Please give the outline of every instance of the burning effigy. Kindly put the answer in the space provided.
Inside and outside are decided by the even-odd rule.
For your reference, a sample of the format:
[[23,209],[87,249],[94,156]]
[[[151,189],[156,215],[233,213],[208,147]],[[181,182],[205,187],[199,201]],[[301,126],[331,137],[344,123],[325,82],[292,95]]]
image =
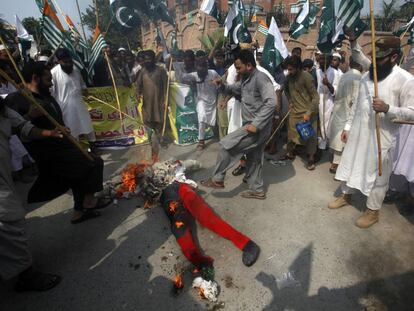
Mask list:
[[[200,169],[200,162],[193,160],[178,161],[173,160],[158,162],[151,165],[147,163],[133,164],[128,164],[122,172],[120,179],[109,181],[110,194],[118,198],[129,198],[134,195],[141,195],[145,201],[145,207],[152,207],[159,202],[171,223],[171,230],[185,257],[195,266],[197,273],[192,286],[198,289],[201,297],[213,302],[217,301],[218,286],[214,279],[213,258],[203,254],[194,240],[192,227],[196,221],[201,225],[220,236],[232,242],[236,247],[242,251],[242,262],[247,266],[253,265],[258,259],[260,252],[259,246],[248,237],[244,235],[218,216],[206,202],[196,193],[197,183],[185,177],[185,171]],[[176,277],[174,281],[174,286],[181,289],[183,285],[181,279]]]

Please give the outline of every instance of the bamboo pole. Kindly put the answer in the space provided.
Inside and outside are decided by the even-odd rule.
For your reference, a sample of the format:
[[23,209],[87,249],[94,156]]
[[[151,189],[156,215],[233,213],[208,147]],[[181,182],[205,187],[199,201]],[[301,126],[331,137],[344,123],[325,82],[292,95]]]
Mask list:
[[[116,99],[118,107],[118,110],[121,111],[121,106],[119,98],[119,96],[115,79],[113,73],[112,67],[107,53],[106,50],[104,53],[105,57],[109,70],[112,82],[114,89]],[[124,125],[122,115],[120,115],[121,126],[124,131]]]
[[44,109],[42,105],[38,103],[31,93],[26,92],[26,90],[18,85],[0,68],[0,75],[10,83],[14,85],[18,90],[22,90],[21,94],[43,114],[55,127],[59,129],[64,136],[73,144],[74,144],[77,149],[79,149],[86,158],[91,161],[94,161],[90,154],[87,153],[73,136],[68,133],[66,128],[59,123]]
[[166,127],[168,110],[169,94],[170,86],[171,72],[173,60],[171,54],[170,57],[170,61],[168,75],[167,83],[166,92],[164,103],[164,112],[163,121],[162,136],[163,138],[165,133]]
[[79,0],[76,0],[76,4],[78,13],[79,15],[81,26],[82,31],[85,42],[87,42],[86,33],[84,27],[84,25],[82,19],[80,8],[78,1]]
[[[376,39],[375,30],[374,7],[374,0],[370,0],[370,11],[371,33],[372,55],[373,74],[374,86],[374,97],[377,98],[378,96],[378,78],[377,74],[376,51]],[[380,125],[380,115],[377,111],[375,114],[375,121],[376,133],[378,153],[378,172],[379,176],[382,176],[382,152],[381,148]]]
[[138,119],[134,118],[131,116],[127,114],[108,103],[94,96],[90,95],[85,98],[87,99],[91,99],[109,107],[117,111],[121,114],[125,116],[135,122],[138,122]]
[[414,125],[414,121],[397,120],[396,120],[392,120],[392,123],[396,124],[405,125]]
[[94,0],[95,7],[96,21],[96,26],[99,26],[99,13],[98,9],[97,0]]
[[271,142],[274,137],[281,128],[286,120],[289,116],[290,114],[290,110],[289,110],[280,122],[278,126],[273,132],[269,138],[266,143],[266,146]]
[[115,16],[113,13],[111,19],[106,28],[103,34],[104,38],[106,36],[107,32],[108,32],[111,25],[114,19],[114,15]]

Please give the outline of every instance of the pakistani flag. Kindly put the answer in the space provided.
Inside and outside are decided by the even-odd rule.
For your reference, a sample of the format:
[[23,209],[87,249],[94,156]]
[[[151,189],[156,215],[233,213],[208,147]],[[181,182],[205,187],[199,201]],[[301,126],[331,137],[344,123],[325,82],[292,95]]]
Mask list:
[[361,20],[360,15],[361,11],[363,8],[363,0],[341,0],[339,6],[339,10],[337,15],[336,26],[336,30],[335,34],[332,39],[332,42],[334,42],[341,38],[340,36],[344,34],[344,27],[351,29],[355,34],[357,38],[364,32],[367,27],[367,25]]
[[[166,22],[172,25],[175,25],[175,21],[169,13],[168,8],[166,1],[167,0],[145,0],[147,7],[149,11],[149,17],[155,21],[157,20],[161,20]],[[144,1],[144,0],[140,0],[140,1]]]
[[318,13],[319,9],[318,5],[310,4],[309,0],[306,0],[303,5],[301,9],[294,22],[290,28],[289,32],[289,36],[294,39],[298,39],[301,34],[307,33],[309,27],[315,22],[317,13]]
[[134,7],[133,1],[129,0],[110,0],[110,4],[113,14],[117,21],[122,27],[131,29],[135,28],[139,26],[141,22],[138,9]]
[[335,36],[336,32],[335,10],[334,5],[334,1],[330,0],[324,0],[324,3],[322,9],[321,22],[317,44],[320,51],[324,53],[330,53],[341,41],[332,42],[332,38]]
[[20,48],[21,54],[25,62],[29,62],[30,54],[31,44],[34,40],[32,35],[29,35],[29,34],[18,17],[19,16],[15,15],[15,20],[17,36],[19,41]]
[[219,11],[215,0],[203,0],[203,1],[200,7],[200,10],[205,13],[213,17],[217,20],[219,20]]
[[268,33],[264,47],[263,52],[261,65],[269,71],[273,76],[276,72],[277,67],[283,62],[283,60],[289,56],[289,53],[279,29],[275,20],[273,16],[271,22]]
[[413,44],[414,28],[414,16],[409,22],[401,27],[396,31],[393,34],[396,36],[400,37],[404,34],[409,34],[410,36],[408,42],[408,44]]
[[241,0],[236,0],[233,4],[229,11],[227,16],[225,22],[224,36],[230,38],[230,44],[248,43],[252,43],[252,38],[249,31],[244,23],[243,16],[244,6]]

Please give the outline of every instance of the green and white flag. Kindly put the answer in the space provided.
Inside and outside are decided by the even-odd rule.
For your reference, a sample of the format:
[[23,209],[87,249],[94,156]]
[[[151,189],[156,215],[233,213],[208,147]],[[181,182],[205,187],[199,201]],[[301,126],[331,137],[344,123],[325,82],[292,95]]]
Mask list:
[[336,32],[335,10],[334,5],[334,1],[330,0],[324,0],[324,3],[322,9],[321,22],[317,44],[319,50],[324,53],[329,53],[341,42],[339,41],[333,43],[332,40]]
[[408,39],[408,44],[413,44],[414,28],[414,16],[408,23],[402,26],[396,31],[393,34],[396,36],[400,37],[404,34],[409,34],[410,36],[409,41]]
[[284,42],[283,38],[275,20],[273,16],[271,22],[268,33],[264,47],[263,52],[261,65],[269,71],[273,76],[276,71],[277,67],[283,62],[283,60],[289,56],[288,50]]
[[17,36],[19,41],[19,46],[21,53],[22,56],[25,62],[29,60],[31,45],[34,40],[33,36],[29,34],[18,17],[19,16],[15,15],[15,20]]
[[205,13],[213,17],[217,20],[219,19],[219,12],[215,0],[203,0],[202,4],[201,2],[200,10]]
[[236,0],[233,4],[229,11],[225,21],[224,36],[230,38],[230,44],[248,43],[252,43],[252,38],[249,31],[244,23],[243,16],[244,6],[241,0]]
[[303,5],[293,24],[291,26],[289,32],[289,36],[294,39],[297,39],[301,35],[307,32],[309,28],[316,20],[316,16],[319,10],[318,5],[310,4],[309,0],[306,0]]
[[90,77],[94,71],[94,67],[96,63],[102,56],[102,50],[107,47],[107,44],[102,34],[101,33],[99,26],[97,24],[93,37],[93,43],[90,55],[90,58],[88,68],[88,73]]
[[341,0],[339,6],[339,10],[337,15],[336,24],[336,30],[334,35],[331,41],[334,42],[343,39],[344,29],[344,27],[351,29],[355,34],[357,38],[364,32],[367,27],[367,25],[361,20],[360,15],[361,11],[363,8],[363,0]]

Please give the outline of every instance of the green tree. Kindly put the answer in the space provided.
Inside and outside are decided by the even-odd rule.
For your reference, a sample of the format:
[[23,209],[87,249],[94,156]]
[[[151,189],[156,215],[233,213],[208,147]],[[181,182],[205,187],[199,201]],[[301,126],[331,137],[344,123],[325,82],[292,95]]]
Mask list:
[[398,0],[391,0],[387,2],[383,0],[382,5],[382,11],[381,15],[377,16],[376,19],[376,29],[380,31],[392,31],[394,28],[396,20],[398,16],[398,11],[396,7],[397,3],[398,5]]
[[0,34],[2,38],[6,41],[10,42],[14,42],[15,32],[15,30],[11,28],[11,25],[5,20],[1,18],[0,19]]
[[38,49],[42,51],[48,49],[52,49],[51,47],[42,35],[41,24],[41,18],[37,19],[33,17],[27,17],[22,20],[22,23],[25,28],[28,32],[30,34],[31,34],[38,45]]
[[[140,45],[140,27],[130,30],[126,28],[119,25],[114,15],[111,10],[108,0],[96,0],[99,9],[98,13],[100,29],[105,38],[106,42],[116,47],[124,46],[126,48],[137,49]],[[96,21],[95,6],[90,5],[82,15],[82,21],[89,29],[93,33],[96,27]]]

